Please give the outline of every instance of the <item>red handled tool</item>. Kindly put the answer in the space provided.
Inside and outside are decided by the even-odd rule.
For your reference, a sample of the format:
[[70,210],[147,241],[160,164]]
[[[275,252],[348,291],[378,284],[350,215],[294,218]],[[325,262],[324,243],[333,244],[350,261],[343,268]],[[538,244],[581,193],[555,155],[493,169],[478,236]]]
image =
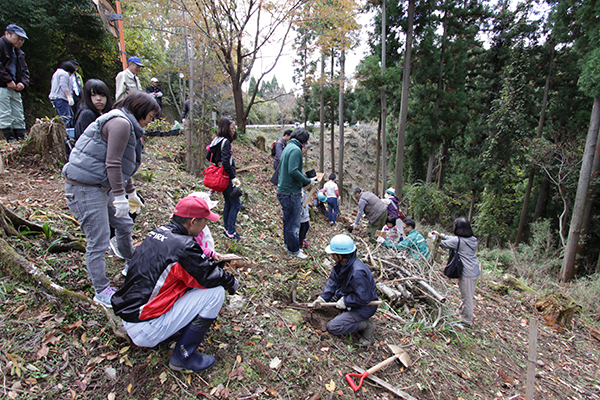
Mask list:
[[[355,392],[359,390],[362,385],[365,378],[374,373],[398,359],[407,367],[411,366],[411,361],[409,356],[407,352],[400,347],[395,345],[388,345],[394,355],[381,362],[362,373],[349,373],[345,375],[345,379],[346,379],[350,386]],[[357,386],[352,377],[360,378],[358,385]]]

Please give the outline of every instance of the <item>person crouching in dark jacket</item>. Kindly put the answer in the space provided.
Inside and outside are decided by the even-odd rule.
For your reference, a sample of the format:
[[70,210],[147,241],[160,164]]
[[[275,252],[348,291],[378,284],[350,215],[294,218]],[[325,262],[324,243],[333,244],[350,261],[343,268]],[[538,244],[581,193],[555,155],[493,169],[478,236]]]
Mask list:
[[358,331],[362,336],[358,343],[367,346],[372,344],[375,327],[375,322],[368,320],[376,313],[377,305],[366,305],[377,300],[376,286],[371,272],[367,266],[357,258],[355,245],[351,237],[347,235],[341,234],[333,237],[325,250],[336,261],[322,294],[314,301],[314,308],[320,308],[322,303],[329,302],[337,302],[336,307],[344,311],[327,324],[327,331],[336,336],[343,335],[348,335]]
[[153,347],[182,330],[169,363],[172,370],[190,370],[196,372],[209,368],[216,362],[214,357],[196,351],[224,303],[226,289],[230,295],[235,294],[239,284],[236,278],[222,269],[222,264],[209,261],[194,238],[204,229],[207,220],[217,221],[219,216],[211,212],[205,200],[199,197],[189,196],[184,198],[177,204],[171,222],[150,232],[141,245],[137,248],[131,261],[125,282],[112,298],[113,311],[123,319],[124,327],[134,343],[141,347]]

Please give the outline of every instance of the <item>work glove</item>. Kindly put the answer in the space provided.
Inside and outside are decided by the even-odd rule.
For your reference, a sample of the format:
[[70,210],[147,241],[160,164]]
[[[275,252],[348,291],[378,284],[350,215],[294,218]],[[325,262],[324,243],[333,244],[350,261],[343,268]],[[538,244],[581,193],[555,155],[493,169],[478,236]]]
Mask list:
[[320,296],[314,301],[313,306],[314,309],[318,309],[322,308],[322,304],[325,303],[325,300]]
[[348,227],[347,228],[348,232],[351,233],[352,233],[355,227],[354,228],[354,224],[353,224]]
[[309,179],[311,180],[310,184],[313,185],[314,185],[318,183],[318,177],[314,177]]
[[228,290],[229,295],[234,295],[236,292],[239,286],[239,282],[237,278],[234,277],[234,282],[233,284]]
[[125,195],[120,195],[122,196],[116,196],[115,199],[114,203],[113,203],[116,209],[115,213],[115,217],[119,218],[123,218],[128,216],[130,209],[129,202]]
[[344,299],[342,296],[336,303],[336,308],[341,309],[343,310],[347,308],[344,301]]
[[241,185],[241,184],[240,180],[236,177],[237,178],[232,179],[232,182],[233,186],[237,187]]
[[142,208],[144,207],[144,203],[141,200],[137,195],[136,191],[133,192],[128,194],[128,200],[131,214],[132,213],[140,213]]
[[384,243],[385,241],[386,240],[382,237],[377,237],[376,241],[379,243]]
[[68,105],[70,106],[74,106],[74,100],[72,96],[68,96],[67,99]]

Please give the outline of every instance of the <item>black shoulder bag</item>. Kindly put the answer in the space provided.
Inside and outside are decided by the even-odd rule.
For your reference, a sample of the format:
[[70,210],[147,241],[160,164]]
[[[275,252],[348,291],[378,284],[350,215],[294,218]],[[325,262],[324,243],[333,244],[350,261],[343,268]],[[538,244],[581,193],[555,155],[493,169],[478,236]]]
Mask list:
[[450,278],[457,279],[462,276],[463,268],[463,264],[460,258],[458,251],[460,244],[460,237],[458,237],[458,242],[456,250],[450,249],[448,261],[447,265],[444,270],[445,275]]

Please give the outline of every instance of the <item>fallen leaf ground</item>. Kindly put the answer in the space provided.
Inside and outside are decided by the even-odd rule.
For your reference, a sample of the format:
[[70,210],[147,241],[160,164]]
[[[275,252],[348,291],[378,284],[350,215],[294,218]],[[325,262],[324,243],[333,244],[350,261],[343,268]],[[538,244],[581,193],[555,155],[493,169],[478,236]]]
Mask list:
[[[331,228],[324,217],[312,211],[307,260],[299,261],[286,256],[283,247],[280,213],[274,187],[267,182],[272,173],[269,156],[253,147],[250,138],[235,144],[237,168],[258,163],[264,166],[240,173],[245,193],[238,224],[244,243],[226,241],[217,222],[211,225],[218,252],[235,252],[244,258],[228,267],[242,282],[237,296],[229,298],[202,349],[217,358],[216,366],[200,374],[185,374],[169,370],[168,359],[173,342],[151,349],[141,348],[113,335],[103,312],[87,303],[59,298],[44,289],[25,284],[11,277],[0,278],[0,357],[2,376],[0,391],[2,398],[43,399],[182,399],[200,398],[220,399],[389,399],[397,397],[387,390],[367,380],[355,394],[343,378],[355,366],[367,369],[391,355],[386,344],[397,344],[409,353],[414,363],[409,369],[394,363],[374,375],[417,399],[512,399],[525,398],[530,316],[535,315],[535,297],[512,290],[508,295],[497,294],[485,283],[493,277],[491,271],[484,271],[475,298],[475,326],[461,329],[454,314],[460,300],[457,286],[438,277],[448,301],[443,305],[422,294],[410,307],[384,305],[374,318],[377,325],[374,346],[358,347],[356,337],[346,338],[332,337],[322,327],[337,312],[333,310],[311,312],[299,303],[311,302],[318,295],[328,275],[330,263],[322,250],[334,234],[342,231],[354,204],[342,204],[342,221]],[[590,323],[577,317],[571,331],[540,324],[535,383],[536,399],[600,399],[598,364],[600,344],[589,336]],[[155,138],[147,140],[145,160],[135,179],[147,206],[136,222],[134,241],[139,243],[152,228],[167,222],[177,200],[194,190],[205,190],[199,179],[183,172],[183,137]],[[60,171],[10,163],[0,185],[0,202],[33,222],[82,235],[66,207]],[[18,252],[41,268],[57,283],[91,297],[92,290],[81,253],[48,254],[49,241],[37,236],[25,235],[8,239]],[[122,261],[108,256],[106,265],[115,285],[122,283]],[[357,156],[355,174],[367,179],[367,166]],[[19,146],[4,144],[1,150],[5,155]],[[276,133],[265,133],[268,144],[276,137]],[[376,277],[387,273],[373,266]],[[365,254],[364,246],[359,245],[360,256]],[[306,167],[316,168],[314,159]],[[379,249],[376,256],[388,257]],[[355,239],[364,235],[364,230],[358,232]]]

